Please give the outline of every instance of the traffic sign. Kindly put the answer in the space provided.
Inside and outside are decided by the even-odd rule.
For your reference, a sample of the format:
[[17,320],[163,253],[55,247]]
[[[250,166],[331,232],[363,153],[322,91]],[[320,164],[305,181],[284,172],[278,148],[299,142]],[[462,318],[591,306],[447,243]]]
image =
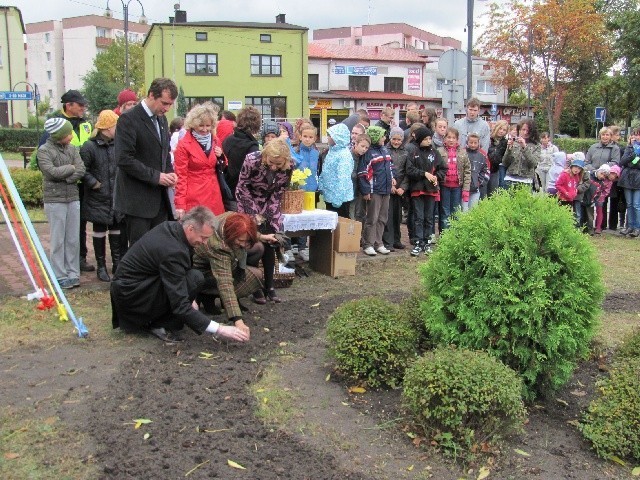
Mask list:
[[497,105],[498,104],[494,104],[496,103],[492,104],[490,110],[490,114],[494,116],[497,115],[498,110]]
[[595,110],[595,119],[596,121],[604,123],[606,120],[606,108],[604,107],[596,107]]
[[29,91],[0,91],[0,101],[19,100],[33,100],[33,92]]
[[466,65],[467,55],[460,50],[455,49],[451,49],[444,52],[440,57],[438,64],[439,71],[443,76],[445,80],[461,80],[466,77],[467,69]]

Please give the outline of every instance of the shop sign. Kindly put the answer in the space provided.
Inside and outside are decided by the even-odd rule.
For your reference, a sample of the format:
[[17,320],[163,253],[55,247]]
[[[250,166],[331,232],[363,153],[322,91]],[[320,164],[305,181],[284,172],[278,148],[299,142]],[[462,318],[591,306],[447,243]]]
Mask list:
[[331,109],[332,107],[332,100],[321,99],[317,99],[316,102],[315,108],[322,109]]
[[340,75],[371,76],[377,76],[377,67],[373,66],[334,66],[334,74]]

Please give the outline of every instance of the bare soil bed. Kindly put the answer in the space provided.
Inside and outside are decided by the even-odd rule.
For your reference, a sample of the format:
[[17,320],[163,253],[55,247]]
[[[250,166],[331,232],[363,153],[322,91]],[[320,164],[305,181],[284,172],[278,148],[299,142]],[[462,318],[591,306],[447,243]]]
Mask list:
[[[113,342],[81,342],[6,351],[0,355],[0,380],[3,386],[2,403],[10,408],[25,408],[36,417],[58,416],[81,439],[72,453],[83,459],[93,472],[89,478],[118,479],[321,479],[477,478],[479,466],[488,466],[491,479],[580,479],[627,478],[628,470],[596,457],[573,424],[593,396],[596,380],[606,366],[606,357],[583,362],[570,382],[560,393],[531,407],[526,433],[483,458],[482,464],[465,466],[443,458],[425,443],[417,447],[407,433],[398,391],[370,391],[363,394],[349,394],[350,383],[338,378],[325,356],[324,328],[327,317],[341,303],[358,295],[361,279],[344,280],[331,290],[323,287],[328,280],[314,274],[308,279],[298,280],[291,289],[281,291],[287,302],[260,307],[252,305],[247,317],[252,339],[246,346],[213,342],[211,337],[185,332],[186,342],[170,346],[144,336],[113,334]],[[265,401],[250,388],[269,372],[293,402],[292,415],[284,425],[268,425],[255,416],[259,403]],[[610,311],[640,312],[640,297],[614,293],[607,298],[604,308]],[[358,267],[371,278],[394,264],[382,262]],[[368,286],[368,290],[388,294],[383,286]],[[135,429],[135,419],[151,420]],[[407,294],[400,292],[390,297],[397,301]],[[531,456],[515,453],[516,448]],[[51,450],[52,463],[57,452]],[[235,468],[229,461],[245,468]]]

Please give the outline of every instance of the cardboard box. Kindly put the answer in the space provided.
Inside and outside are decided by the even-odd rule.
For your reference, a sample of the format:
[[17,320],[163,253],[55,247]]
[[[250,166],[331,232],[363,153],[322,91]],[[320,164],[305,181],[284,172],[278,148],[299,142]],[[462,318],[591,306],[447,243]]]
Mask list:
[[345,276],[351,276],[355,275],[355,271],[357,252],[337,252],[333,249],[334,237],[333,232],[326,230],[317,231],[316,235],[310,238],[310,246],[309,251],[310,257],[309,261],[311,268],[315,271],[335,278]]
[[360,248],[360,242],[362,230],[362,224],[361,222],[342,217],[338,217],[338,224],[334,232],[333,248],[336,252],[343,253],[359,252]]

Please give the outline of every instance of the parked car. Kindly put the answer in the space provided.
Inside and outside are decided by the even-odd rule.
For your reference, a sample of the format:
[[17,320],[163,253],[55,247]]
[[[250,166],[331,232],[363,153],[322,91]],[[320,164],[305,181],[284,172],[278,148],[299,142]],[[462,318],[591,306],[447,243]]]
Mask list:
[[570,135],[557,133],[558,134],[554,134],[554,138],[571,138],[571,136]]

